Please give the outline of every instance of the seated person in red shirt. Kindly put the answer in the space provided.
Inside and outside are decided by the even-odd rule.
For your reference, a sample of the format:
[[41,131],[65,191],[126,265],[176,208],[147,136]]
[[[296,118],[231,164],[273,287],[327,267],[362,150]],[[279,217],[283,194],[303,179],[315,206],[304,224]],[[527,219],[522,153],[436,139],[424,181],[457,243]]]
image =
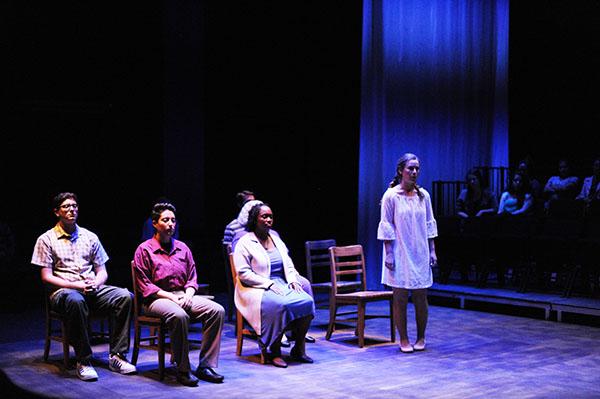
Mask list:
[[[149,314],[154,314],[163,317],[168,325],[174,359],[177,366],[177,381],[186,386],[196,386],[199,378],[208,382],[219,383],[225,379],[212,369],[217,366],[225,310],[221,305],[207,298],[196,295],[197,283],[196,267],[190,248],[181,241],[172,238],[176,227],[175,207],[169,203],[159,203],[154,205],[151,216],[155,232],[154,236],[139,245],[134,256],[136,282],[142,294],[144,302],[144,310]],[[189,354],[188,332],[190,319],[202,321],[202,341],[199,357],[199,364],[195,374],[191,373]]]

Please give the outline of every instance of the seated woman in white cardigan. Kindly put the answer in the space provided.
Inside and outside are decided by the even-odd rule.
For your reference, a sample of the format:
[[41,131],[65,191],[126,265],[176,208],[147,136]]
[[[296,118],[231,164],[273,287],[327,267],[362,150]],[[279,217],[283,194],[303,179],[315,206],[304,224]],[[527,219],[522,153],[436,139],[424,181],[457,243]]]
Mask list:
[[288,253],[288,249],[279,236],[269,233],[273,223],[273,213],[267,204],[256,204],[250,211],[246,228],[248,233],[240,238],[234,249],[234,264],[239,282],[236,286],[235,295],[235,304],[244,317],[261,336],[261,347],[269,349],[271,363],[277,367],[287,367],[287,363],[281,356],[281,338],[285,331],[290,330],[297,339],[290,353],[290,359],[304,363],[313,363],[312,359],[305,354],[305,337],[315,313],[314,299],[304,291],[297,279],[298,274]]

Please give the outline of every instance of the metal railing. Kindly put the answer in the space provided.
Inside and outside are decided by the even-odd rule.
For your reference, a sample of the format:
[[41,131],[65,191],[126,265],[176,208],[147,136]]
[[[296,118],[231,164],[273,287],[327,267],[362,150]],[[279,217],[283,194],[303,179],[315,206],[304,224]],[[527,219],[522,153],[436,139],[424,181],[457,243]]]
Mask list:
[[[466,187],[466,182],[458,180],[449,181],[437,180],[432,182],[432,205],[436,216],[456,216],[456,201],[462,189]],[[510,173],[508,167],[477,166],[476,169],[481,170],[484,182],[487,186],[498,199],[501,195],[506,190],[510,182]]]

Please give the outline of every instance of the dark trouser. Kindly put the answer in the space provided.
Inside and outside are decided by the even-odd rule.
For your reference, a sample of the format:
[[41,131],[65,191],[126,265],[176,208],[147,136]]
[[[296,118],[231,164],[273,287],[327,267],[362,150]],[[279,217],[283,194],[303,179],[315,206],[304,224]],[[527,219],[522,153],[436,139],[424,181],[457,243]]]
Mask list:
[[71,289],[61,289],[51,297],[52,308],[57,311],[67,316],[67,330],[69,337],[69,343],[73,346],[77,360],[80,361],[91,357],[92,351],[89,339],[88,320],[90,312],[105,314],[110,316],[111,333],[109,346],[111,354],[126,354],[129,348],[130,324],[132,305],[131,293],[127,289],[104,285],[95,294],[84,294],[79,291]]

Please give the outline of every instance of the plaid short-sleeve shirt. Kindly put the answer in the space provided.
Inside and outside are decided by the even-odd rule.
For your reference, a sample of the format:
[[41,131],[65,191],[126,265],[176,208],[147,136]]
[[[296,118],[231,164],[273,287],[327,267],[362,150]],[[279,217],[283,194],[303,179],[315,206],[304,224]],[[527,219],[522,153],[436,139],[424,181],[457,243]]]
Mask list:
[[57,225],[40,236],[37,240],[33,253],[31,263],[38,266],[43,267],[52,268],[53,274],[68,281],[78,281],[83,280],[87,277],[95,277],[95,273],[94,268],[105,264],[109,258],[102,245],[99,240],[98,236],[87,229],[77,226],[73,234],[67,234],[58,223]]

